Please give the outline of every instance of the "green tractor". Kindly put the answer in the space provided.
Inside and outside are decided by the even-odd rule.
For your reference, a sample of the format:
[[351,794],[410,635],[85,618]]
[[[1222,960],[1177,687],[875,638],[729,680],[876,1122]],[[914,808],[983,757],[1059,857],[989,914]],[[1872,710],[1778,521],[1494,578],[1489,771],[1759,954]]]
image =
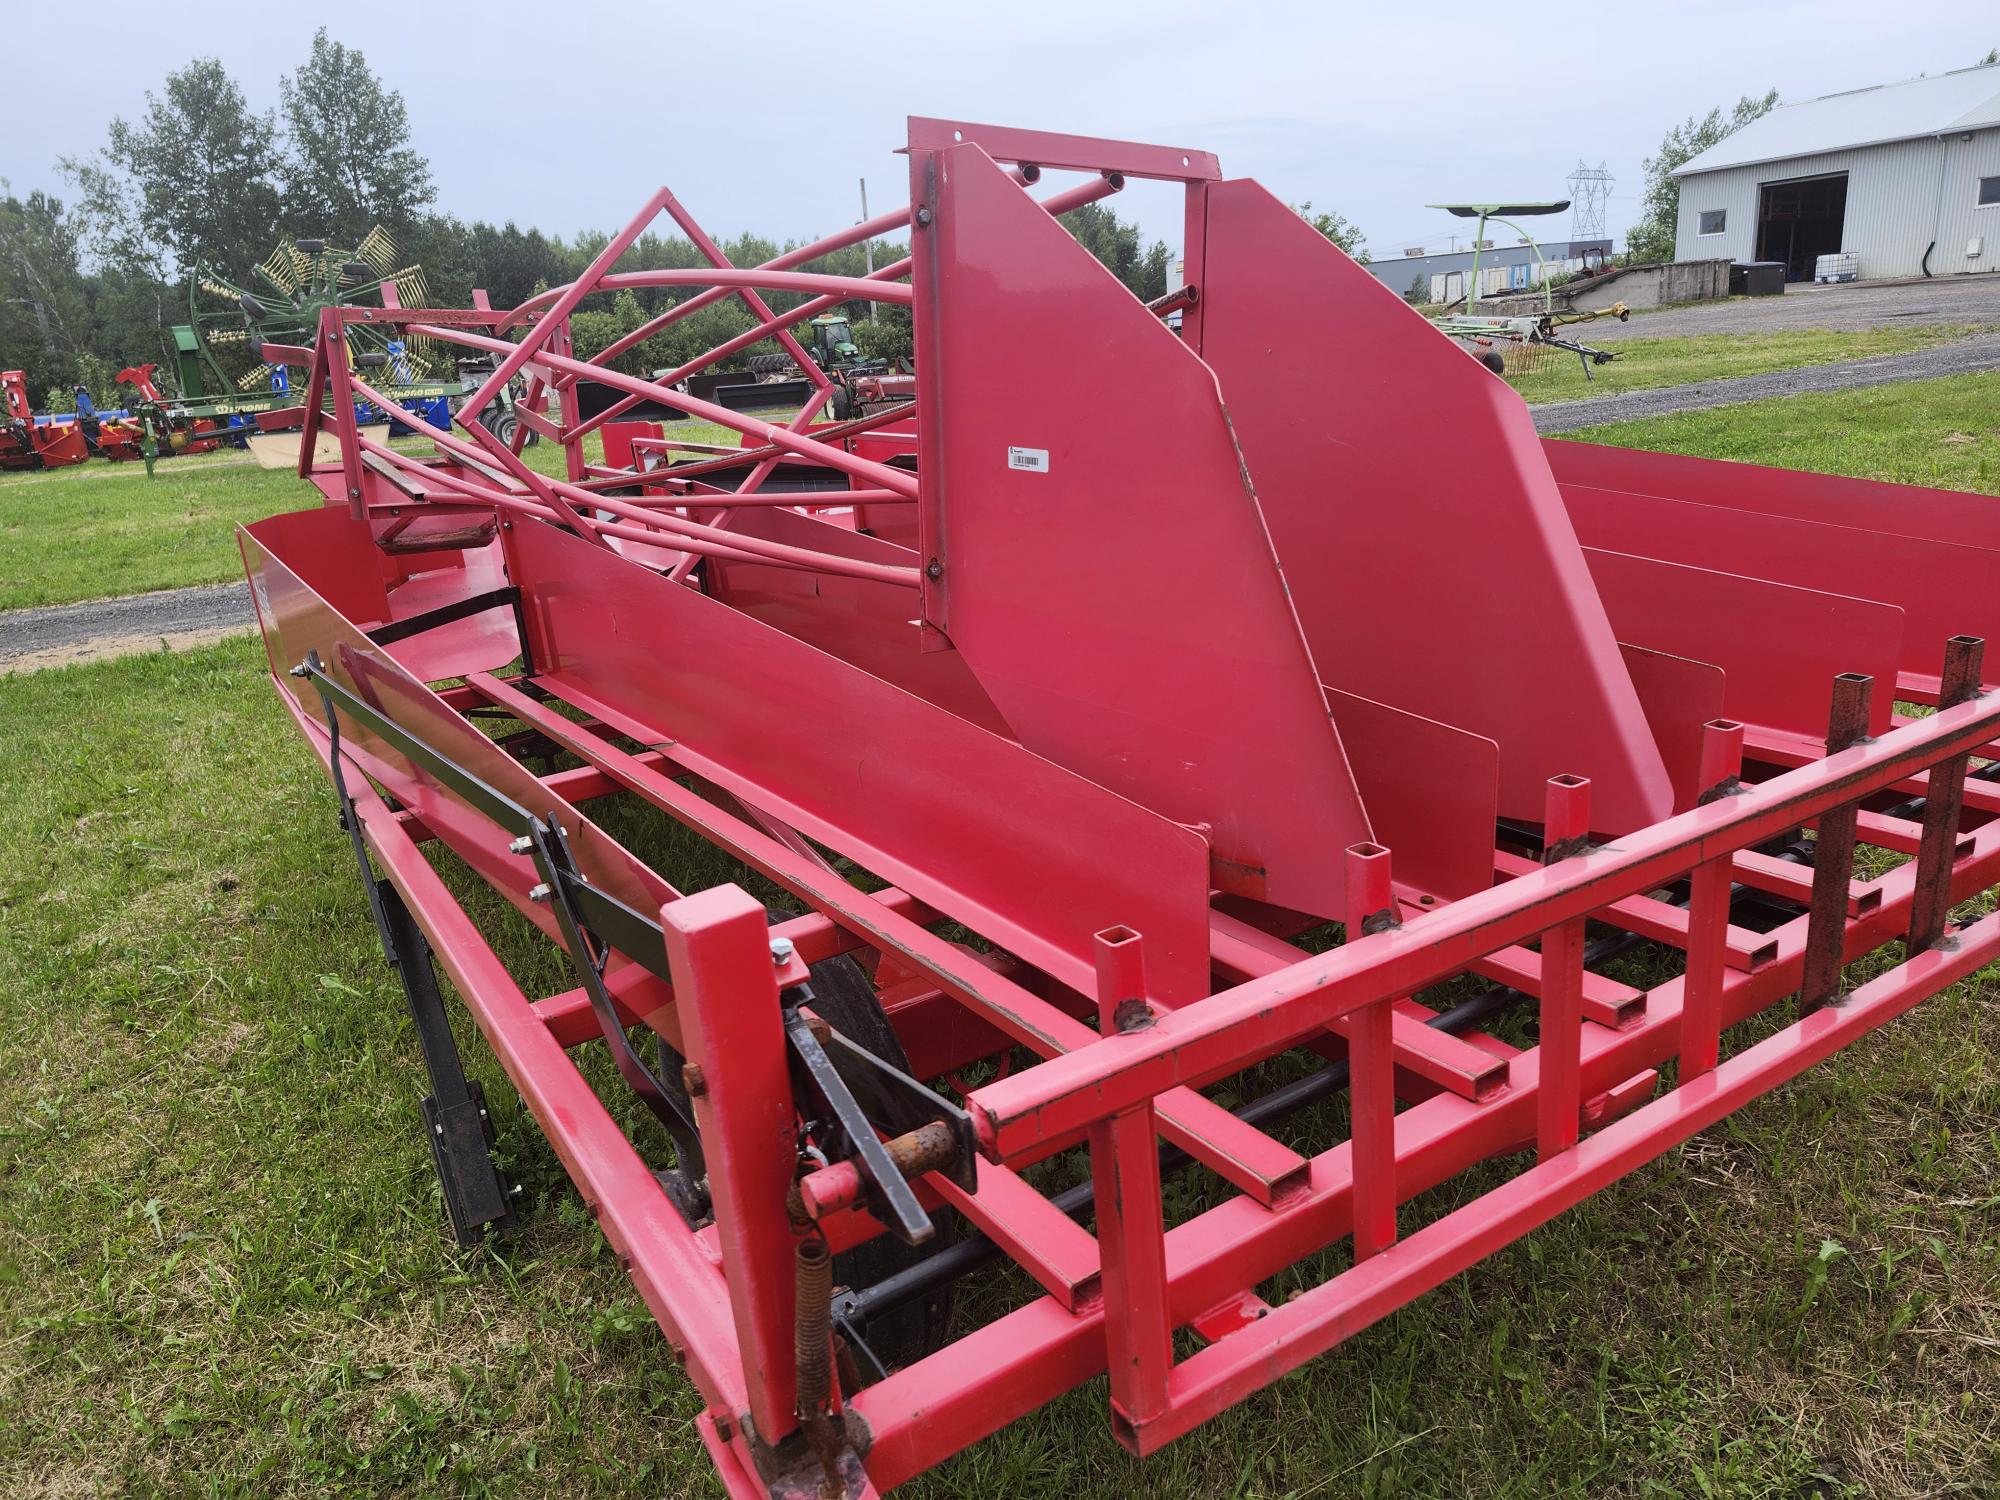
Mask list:
[[[908,401],[914,397],[915,379],[911,369],[892,369],[888,361],[866,357],[855,342],[848,317],[839,313],[825,313],[811,320],[808,338],[802,342],[811,358],[835,385],[827,413],[837,422],[864,414],[867,410]],[[797,379],[803,374],[788,353],[752,356],[749,371],[759,382]]]

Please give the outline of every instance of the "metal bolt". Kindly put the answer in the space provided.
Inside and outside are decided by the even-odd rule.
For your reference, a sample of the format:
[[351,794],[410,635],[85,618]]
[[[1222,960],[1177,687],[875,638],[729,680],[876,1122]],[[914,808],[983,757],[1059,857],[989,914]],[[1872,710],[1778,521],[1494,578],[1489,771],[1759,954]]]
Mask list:
[[351,500],[357,500],[361,498],[361,491],[357,488],[349,488],[347,491],[347,497]]
[[528,895],[530,900],[537,903],[547,902],[550,898],[552,893],[550,885],[546,883],[538,883],[529,890]]
[[523,835],[512,840],[508,846],[511,853],[520,855],[529,853],[533,847],[533,839],[527,835]]
[[944,570],[940,559],[933,558],[926,564],[925,571],[926,577],[934,581],[940,579]]
[[915,221],[919,227],[928,227],[933,221],[934,214],[928,205],[919,205],[915,211]]
[[308,668],[303,662],[288,669],[288,675],[294,678],[305,678],[308,674]]
[[795,944],[791,939],[783,937],[775,937],[770,940],[770,950],[774,964],[781,965],[789,962],[795,954]]
[[690,1098],[704,1098],[708,1089],[704,1072],[698,1064],[690,1062],[683,1065],[681,1076],[683,1088]]

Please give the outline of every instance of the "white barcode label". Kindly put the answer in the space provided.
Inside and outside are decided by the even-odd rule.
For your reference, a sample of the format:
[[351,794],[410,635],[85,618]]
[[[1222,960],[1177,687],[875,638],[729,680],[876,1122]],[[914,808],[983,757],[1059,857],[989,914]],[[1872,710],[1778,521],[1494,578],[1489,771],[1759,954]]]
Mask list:
[[1007,465],[1009,469],[1045,473],[1049,472],[1050,463],[1048,450],[1015,446],[1009,446],[1007,450]]

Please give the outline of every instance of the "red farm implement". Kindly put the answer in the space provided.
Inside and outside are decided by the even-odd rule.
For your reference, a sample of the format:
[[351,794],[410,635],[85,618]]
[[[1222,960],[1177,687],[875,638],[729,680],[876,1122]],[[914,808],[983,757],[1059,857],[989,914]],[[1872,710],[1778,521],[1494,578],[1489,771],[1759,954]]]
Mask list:
[[77,422],[37,421],[28,396],[24,371],[0,371],[0,470],[54,469],[84,462],[90,454],[85,436]]
[[[311,346],[264,352],[310,369],[301,467],[328,503],[246,528],[242,545],[277,687],[335,783],[386,950],[406,989],[432,1077],[425,1113],[453,1227],[465,1239],[511,1216],[432,972],[436,958],[533,1113],[706,1401],[698,1427],[730,1495],[867,1494],[893,1487],[1103,1372],[1118,1440],[1147,1454],[2000,955],[2000,917],[1953,914],[2000,882],[2000,697],[1982,693],[1981,639],[2000,625],[2000,512],[1981,497],[1538,440],[1522,402],[1271,195],[1193,151],[914,119],[911,206],[754,268],[732,266],[673,195],[661,190],[577,281],[510,309],[326,308]],[[422,457],[356,428],[355,404],[396,410],[347,359],[355,319],[493,358],[493,374]],[[1078,246],[1053,216],[1138,177],[1184,187],[1188,286],[1172,329]],[[786,328],[870,297],[913,311],[915,399],[841,423],[821,419],[832,385]],[[650,804],[784,894],[772,907],[734,883],[683,893],[599,822],[610,803]],[[688,376],[774,336],[813,387],[797,416],[773,423],[687,395]],[[567,955],[570,989],[527,995],[443,877],[467,866]],[[658,327],[735,296],[758,328],[657,379],[611,367]],[[572,355],[568,319],[588,293],[666,287],[682,298],[592,361]],[[600,1046],[666,1130],[643,1156],[577,1067]],[[912,256],[862,280],[800,270],[823,252],[908,226]],[[661,213],[710,260],[702,270],[614,270]],[[1499,1157],[1517,1170],[1462,1206],[1421,1215],[1408,1200]],[[737,448],[673,441],[646,413],[687,413],[742,434]],[[982,1322],[933,1317],[954,1283],[994,1265]],[[1330,1246],[1331,1277],[1280,1303],[1259,1288]],[[512,444],[471,416],[519,376]],[[522,462],[529,430],[565,449],[561,480]],[[1364,366],[1310,353],[1334,336],[1375,351]],[[1187,1172],[1198,1190],[1163,1208],[1162,1174]],[[620,462],[593,462],[584,439],[602,430]]]

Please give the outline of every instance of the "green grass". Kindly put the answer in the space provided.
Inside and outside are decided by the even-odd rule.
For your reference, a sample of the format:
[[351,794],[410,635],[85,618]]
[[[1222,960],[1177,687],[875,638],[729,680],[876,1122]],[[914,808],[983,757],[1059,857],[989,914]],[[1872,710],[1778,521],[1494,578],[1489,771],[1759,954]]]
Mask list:
[[[452,1248],[416,1114],[421,1064],[399,993],[381,961],[325,778],[272,698],[260,649],[250,640],[0,680],[0,998],[0,1495],[716,1495],[691,1419],[699,1404],[549,1149],[482,1046],[465,1049],[496,1110],[503,1166],[528,1188],[523,1230],[497,1249]],[[1605,1496],[1989,1496],[2000,1492],[2000,1196],[2000,992],[1989,975],[1956,988],[1357,1337],[1142,1466],[1114,1444],[1096,1380],[911,1486],[917,1497],[1059,1493],[1068,1497]],[[1961,430],[1978,388],[1974,377],[1899,390],[1899,425],[1843,424],[1841,452],[1863,472],[1932,481],[1921,438]],[[612,810],[616,835],[684,885],[718,878],[717,862],[641,809]],[[488,927],[524,984],[567,983],[518,923]],[[1690,452],[1728,448],[1749,427],[1728,409],[1675,420]],[[1497,1163],[1424,1202],[1434,1213],[1507,1175]],[[1883,391],[1828,396],[1832,420]],[[635,1125],[626,1094],[606,1075],[604,1095]],[[482,920],[498,904],[459,880]],[[1175,1206],[1194,1207],[1200,1185],[1175,1185]]]
[[1969,338],[1975,330],[1952,325],[1887,328],[1855,333],[1801,330],[1636,339],[1598,344],[1588,323],[1563,330],[1564,335],[1584,344],[1617,351],[1618,358],[1609,364],[1593,366],[1587,380],[1577,355],[1547,350],[1536,370],[1509,377],[1509,383],[1531,403],[1589,398],[1931,348]]
[[[315,494],[290,470],[262,470],[246,453],[226,451],[161,461],[150,481],[139,463],[113,465],[99,461],[52,472],[0,477],[0,609],[53,605],[240,579],[243,571],[235,537],[235,525],[311,503]],[[676,423],[670,435],[688,442],[732,443],[736,435],[711,423]],[[526,450],[529,464],[551,475],[562,473],[561,449],[548,443]],[[585,444],[589,458],[601,460],[601,445],[595,437]],[[414,451],[429,446],[407,438],[396,445]]]
[[0,479],[0,609],[39,606],[220,581],[242,575],[234,540],[235,525],[301,505],[301,484],[293,473],[259,469],[246,455],[201,456],[163,461],[150,482],[140,464],[116,465],[95,461],[71,469]]
[[1585,429],[1566,435],[1572,439],[1921,485],[2000,494],[2000,375],[1967,375],[1762,401]]

